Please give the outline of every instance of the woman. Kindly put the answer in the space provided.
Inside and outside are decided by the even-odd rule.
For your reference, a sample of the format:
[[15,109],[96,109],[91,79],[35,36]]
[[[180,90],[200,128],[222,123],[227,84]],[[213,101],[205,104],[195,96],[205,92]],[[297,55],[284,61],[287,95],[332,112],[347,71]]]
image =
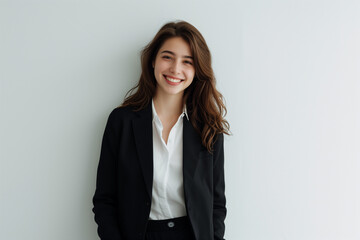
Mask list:
[[199,31],[189,23],[182,21],[166,23],[159,31],[154,38],[144,49],[141,56],[142,72],[138,84],[132,89],[122,105],[112,111],[108,119],[103,138],[97,176],[96,190],[93,199],[95,217],[100,238],[104,240],[137,239],[155,240],[166,239],[202,240],[223,239],[225,226],[224,221],[226,214],[224,187],[224,161],[223,134],[229,134],[229,125],[223,117],[226,111],[221,94],[215,89],[215,80],[211,64],[211,56],[205,41]]

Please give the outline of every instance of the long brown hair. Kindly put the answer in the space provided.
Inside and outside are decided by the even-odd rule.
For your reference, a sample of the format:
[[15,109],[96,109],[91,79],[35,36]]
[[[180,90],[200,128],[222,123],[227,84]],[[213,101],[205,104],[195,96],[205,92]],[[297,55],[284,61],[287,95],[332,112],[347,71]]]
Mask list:
[[174,37],[181,37],[189,44],[194,61],[195,75],[193,81],[188,88],[185,89],[184,94],[183,101],[186,105],[189,118],[193,126],[200,135],[202,140],[202,144],[206,147],[208,151],[212,151],[214,141],[219,133],[223,133],[229,135],[229,123],[223,118],[226,114],[226,108],[224,103],[222,94],[216,89],[216,82],[211,64],[211,54],[205,40],[199,31],[192,25],[184,21],[170,22],[164,25],[158,32],[150,43],[142,50],[141,57],[141,62],[142,72],[139,81],[136,86],[129,90],[121,107],[130,106],[136,111],[143,109],[150,103],[155,94],[156,88],[156,81],[152,67],[152,63],[163,43],[168,39]]

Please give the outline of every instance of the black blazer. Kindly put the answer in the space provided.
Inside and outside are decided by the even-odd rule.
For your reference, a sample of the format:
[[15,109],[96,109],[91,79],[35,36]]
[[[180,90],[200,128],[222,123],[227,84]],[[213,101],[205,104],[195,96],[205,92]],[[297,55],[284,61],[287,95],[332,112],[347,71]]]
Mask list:
[[[151,206],[153,176],[152,111],[151,103],[145,108],[137,112],[132,111],[129,107],[115,109],[110,113],[104,132],[100,157],[97,173],[96,189],[93,199],[95,220],[98,225],[98,234],[102,240],[127,240],[144,239]],[[225,228],[224,223],[226,212],[224,188],[224,161],[223,134],[219,134],[214,144],[214,153],[209,153],[201,143],[201,138],[185,116],[183,123],[183,177],[186,209],[195,235],[196,240],[222,240]]]

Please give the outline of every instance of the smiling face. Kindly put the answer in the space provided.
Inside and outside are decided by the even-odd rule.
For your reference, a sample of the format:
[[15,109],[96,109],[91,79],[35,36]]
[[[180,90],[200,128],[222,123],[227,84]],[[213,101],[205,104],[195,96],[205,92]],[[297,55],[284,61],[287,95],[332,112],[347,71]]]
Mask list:
[[153,63],[154,69],[154,73],[156,80],[157,84],[156,89],[156,95],[160,94],[171,95],[183,95],[185,89],[192,83],[195,73],[195,69],[193,65],[193,58],[189,44],[185,40],[180,37],[173,37],[165,41],[159,50]]

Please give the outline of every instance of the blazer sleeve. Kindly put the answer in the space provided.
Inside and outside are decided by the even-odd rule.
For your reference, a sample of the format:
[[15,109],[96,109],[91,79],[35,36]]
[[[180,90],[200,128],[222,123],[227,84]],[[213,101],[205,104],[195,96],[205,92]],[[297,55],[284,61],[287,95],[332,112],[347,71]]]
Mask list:
[[223,134],[219,134],[215,143],[214,144],[214,153],[213,158],[214,156],[213,183],[213,189],[214,193],[213,200],[213,215],[214,237],[215,240],[224,240],[225,226],[224,222],[226,215],[227,211],[226,206],[225,187],[224,172],[224,138]]
[[117,212],[116,171],[116,160],[118,153],[117,146],[119,146],[119,136],[117,132],[114,110],[109,115],[103,136],[100,157],[97,171],[96,188],[93,198],[93,209],[95,222],[97,223],[98,227],[97,231],[101,240],[121,240],[121,235],[118,223],[117,215],[118,211]]

